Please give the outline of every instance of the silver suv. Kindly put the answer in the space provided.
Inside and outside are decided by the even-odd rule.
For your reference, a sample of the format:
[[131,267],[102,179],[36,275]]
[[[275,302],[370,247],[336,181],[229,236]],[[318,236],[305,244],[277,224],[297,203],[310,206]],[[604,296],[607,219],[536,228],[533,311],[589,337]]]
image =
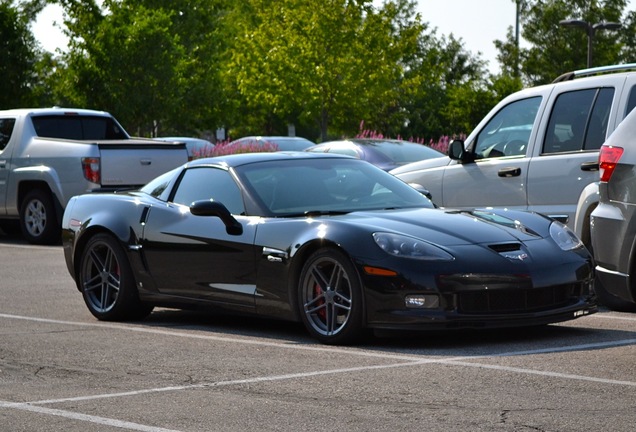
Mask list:
[[636,104],[636,64],[600,67],[563,74],[551,84],[522,90],[509,96],[496,105],[465,140],[451,143],[448,156],[416,162],[395,169],[390,172],[407,182],[422,185],[430,191],[434,202],[441,207],[468,208],[480,206],[505,207],[540,212],[567,223],[589,248],[590,243],[589,216],[598,203],[598,150],[608,136]]
[[591,216],[591,238],[597,262],[597,289],[600,301],[613,309],[627,311],[636,311],[636,282],[634,278],[636,267],[636,110],[627,116],[601,148],[599,159],[600,170],[599,203]]

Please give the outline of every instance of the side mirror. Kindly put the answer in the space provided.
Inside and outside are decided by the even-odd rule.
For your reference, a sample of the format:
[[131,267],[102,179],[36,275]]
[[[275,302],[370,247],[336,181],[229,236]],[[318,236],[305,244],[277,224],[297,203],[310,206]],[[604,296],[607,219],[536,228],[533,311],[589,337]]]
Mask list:
[[448,150],[448,155],[450,159],[459,161],[462,163],[467,163],[474,162],[474,158],[472,154],[465,151],[464,146],[464,140],[453,140],[450,144]]
[[416,183],[409,183],[410,186],[419,192],[430,200],[432,200],[432,195],[429,190],[425,188],[421,185]]
[[209,200],[202,200],[191,203],[190,207],[190,212],[196,216],[208,216],[220,218],[226,227],[226,232],[231,235],[241,235],[243,232],[242,226],[231,214],[227,208],[222,203]]

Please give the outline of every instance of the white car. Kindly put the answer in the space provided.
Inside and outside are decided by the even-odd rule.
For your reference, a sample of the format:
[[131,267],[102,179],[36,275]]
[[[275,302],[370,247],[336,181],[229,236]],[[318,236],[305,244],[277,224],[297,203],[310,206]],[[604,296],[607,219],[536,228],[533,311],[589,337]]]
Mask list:
[[598,184],[599,177],[598,152],[604,141],[636,104],[636,71],[635,64],[594,68],[565,74],[550,84],[522,90],[509,96],[496,105],[464,141],[452,141],[447,157],[408,164],[390,171],[404,181],[421,185],[430,191],[433,200],[438,206],[456,208],[469,208],[485,206],[527,210],[539,212],[568,224],[589,248],[590,244],[589,215],[598,203]]

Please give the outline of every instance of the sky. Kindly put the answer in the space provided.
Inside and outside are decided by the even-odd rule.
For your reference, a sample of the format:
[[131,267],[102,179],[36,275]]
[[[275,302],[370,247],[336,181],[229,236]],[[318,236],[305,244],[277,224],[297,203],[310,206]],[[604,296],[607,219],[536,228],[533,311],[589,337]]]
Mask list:
[[[505,40],[508,27],[512,27],[514,32],[516,16],[516,6],[512,0],[417,0],[417,11],[421,14],[423,22],[427,22],[431,28],[437,28],[437,36],[453,34],[457,38],[461,38],[466,50],[474,54],[481,53],[481,57],[488,62],[489,70],[496,71],[498,67],[496,59],[497,51],[493,42],[497,40]],[[46,50],[53,51],[57,48],[64,48],[66,40],[60,29],[53,26],[54,21],[62,22],[62,12],[60,6],[50,5],[40,15],[33,28],[34,35]],[[628,10],[636,10],[636,0],[630,0]]]

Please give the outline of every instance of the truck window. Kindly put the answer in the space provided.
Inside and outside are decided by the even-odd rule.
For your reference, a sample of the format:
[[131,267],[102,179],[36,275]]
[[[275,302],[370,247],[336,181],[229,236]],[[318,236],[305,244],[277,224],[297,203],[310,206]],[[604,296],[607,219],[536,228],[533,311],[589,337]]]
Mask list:
[[614,94],[614,88],[595,88],[562,93],[557,97],[549,121],[544,141],[543,152],[545,154],[599,149],[604,140],[607,129],[610,110]]
[[15,118],[5,118],[0,120],[0,152],[4,150],[8,143],[11,137],[14,128],[15,122]]
[[82,140],[103,140],[124,139],[128,138],[125,132],[112,118],[96,116],[60,115],[51,115],[49,116],[34,116],[32,119],[36,134],[40,137]]
[[497,112],[481,131],[477,137],[475,143],[474,151],[476,159],[525,155],[527,150],[529,140],[541,101],[541,97],[534,97],[510,103]]

